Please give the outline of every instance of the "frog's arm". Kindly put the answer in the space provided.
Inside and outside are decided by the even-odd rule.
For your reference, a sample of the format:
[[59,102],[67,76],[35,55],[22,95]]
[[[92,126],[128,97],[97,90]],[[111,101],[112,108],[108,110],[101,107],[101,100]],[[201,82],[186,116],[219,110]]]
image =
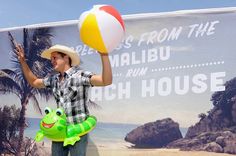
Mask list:
[[96,117],[94,116],[89,116],[86,120],[81,123],[77,124],[74,125],[74,124],[68,126],[67,129],[67,137],[64,141],[64,146],[69,145],[67,144],[74,145],[75,142],[80,140],[80,136],[84,135],[88,133],[95,128],[97,121]]
[[37,142],[39,142],[43,140],[44,136],[44,134],[42,130],[40,130],[36,133],[35,140]]

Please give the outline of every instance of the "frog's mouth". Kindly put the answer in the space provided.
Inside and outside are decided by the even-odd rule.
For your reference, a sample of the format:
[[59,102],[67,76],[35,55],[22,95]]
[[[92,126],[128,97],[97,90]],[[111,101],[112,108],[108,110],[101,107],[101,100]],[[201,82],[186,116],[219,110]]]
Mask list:
[[42,126],[45,128],[49,128],[48,129],[54,126],[55,122],[50,124],[48,124],[44,122],[42,122]]

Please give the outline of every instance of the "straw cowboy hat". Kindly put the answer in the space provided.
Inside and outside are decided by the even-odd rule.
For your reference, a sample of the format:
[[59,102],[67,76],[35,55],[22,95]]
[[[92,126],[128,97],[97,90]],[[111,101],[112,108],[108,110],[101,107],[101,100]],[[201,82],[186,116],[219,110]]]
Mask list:
[[71,65],[74,66],[79,65],[80,61],[79,54],[78,56],[77,52],[70,48],[66,46],[60,45],[55,45],[46,50],[42,52],[41,57],[45,58],[50,60],[51,58],[51,53],[54,52],[59,52],[63,53],[67,55],[71,58]]

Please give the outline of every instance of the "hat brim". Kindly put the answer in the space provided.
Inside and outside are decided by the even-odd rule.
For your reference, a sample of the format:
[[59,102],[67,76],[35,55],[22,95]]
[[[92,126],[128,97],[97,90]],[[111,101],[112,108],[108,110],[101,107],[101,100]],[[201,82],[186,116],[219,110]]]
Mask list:
[[54,52],[59,52],[63,53],[67,55],[71,58],[71,65],[74,66],[78,65],[80,64],[80,60],[78,55],[77,52],[72,49],[69,48],[64,46],[62,47],[61,45],[60,47],[58,46],[53,47],[55,46],[52,47],[46,50],[41,53],[41,57],[47,59],[51,60],[51,54]]

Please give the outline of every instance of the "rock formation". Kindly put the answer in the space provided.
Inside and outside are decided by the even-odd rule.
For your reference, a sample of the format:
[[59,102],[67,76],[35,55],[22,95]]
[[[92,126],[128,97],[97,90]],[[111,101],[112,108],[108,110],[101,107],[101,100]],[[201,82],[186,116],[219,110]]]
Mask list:
[[236,78],[235,78],[225,83],[225,91],[217,92],[213,94],[211,100],[214,106],[213,109],[208,112],[208,115],[204,114],[199,115],[201,118],[199,122],[189,128],[185,138],[175,141],[167,145],[167,147],[172,148],[179,148],[183,150],[201,150],[221,153],[225,153],[236,154]]
[[129,133],[125,138],[125,140],[134,144],[134,147],[139,147],[158,148],[162,147],[173,148],[178,148],[182,150],[200,150],[212,152],[236,154],[236,78],[235,78],[225,83],[225,91],[215,92],[212,96],[211,100],[213,104],[213,108],[206,114],[199,114],[200,121],[195,124],[189,128],[185,137],[183,139],[179,130],[179,123],[174,122],[170,119],[157,120],[156,122],[146,124],[137,128]]
[[135,129],[126,135],[125,140],[135,145],[134,146],[134,147],[141,148],[158,148],[166,146],[169,143],[175,140],[182,138],[182,135],[179,129],[179,124],[175,122],[169,118],[167,118],[162,120],[158,120],[155,122],[151,122],[141,126]]

